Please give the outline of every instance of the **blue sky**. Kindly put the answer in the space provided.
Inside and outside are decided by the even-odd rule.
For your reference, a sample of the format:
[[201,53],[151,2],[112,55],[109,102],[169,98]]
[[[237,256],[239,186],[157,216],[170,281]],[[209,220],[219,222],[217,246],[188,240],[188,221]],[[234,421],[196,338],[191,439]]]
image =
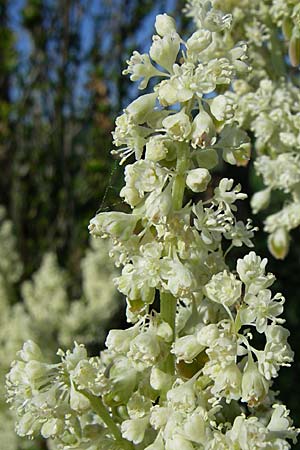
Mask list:
[[[9,3],[9,14],[11,25],[16,34],[16,48],[19,54],[21,66],[25,63],[31,51],[31,39],[29,34],[21,25],[21,19],[20,17],[22,8],[26,5],[26,0],[12,0]],[[141,24],[139,32],[135,35],[136,44],[139,51],[143,52],[148,51],[151,44],[151,36],[154,31],[154,23],[156,14],[166,12],[172,12],[176,4],[176,0],[166,0],[158,5],[148,15]],[[82,50],[85,54],[89,50],[93,42],[94,31],[94,24],[93,17],[98,14],[102,5],[102,0],[87,0],[90,5],[83,19],[80,29]],[[87,80],[88,65],[81,67],[78,79],[77,94],[79,98],[84,94],[84,86]],[[14,90],[14,95],[17,95],[18,90]],[[110,1],[114,5],[114,0]],[[53,0],[55,3],[57,0]]]

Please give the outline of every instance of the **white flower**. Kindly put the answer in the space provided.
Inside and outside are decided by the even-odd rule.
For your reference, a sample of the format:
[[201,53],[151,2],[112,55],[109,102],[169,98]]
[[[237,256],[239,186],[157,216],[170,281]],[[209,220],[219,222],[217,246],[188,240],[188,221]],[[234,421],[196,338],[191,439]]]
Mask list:
[[267,394],[269,389],[269,383],[263,375],[259,371],[256,363],[254,363],[253,359],[251,354],[249,354],[248,360],[243,373],[242,380],[242,401],[247,402],[251,406],[256,406],[263,401]]
[[197,334],[197,341],[202,345],[205,347],[210,347],[213,343],[219,336],[219,332],[218,328],[216,324],[209,324],[200,329]]
[[177,258],[174,259],[164,258],[161,263],[161,276],[164,281],[164,285],[165,289],[169,290],[174,296],[183,297],[188,297],[191,295],[195,281],[192,273],[185,264],[184,264]]
[[246,224],[242,221],[238,221],[234,223],[234,224],[229,230],[224,233],[224,237],[232,241],[231,243],[233,246],[240,247],[244,244],[248,247],[252,247],[254,246],[251,240],[252,239],[257,228],[252,227],[251,221],[249,219]]
[[156,242],[146,244],[140,248],[142,254],[132,257],[132,262],[125,265],[122,271],[122,275],[114,280],[118,290],[128,297],[128,299],[132,301],[137,300],[141,300],[146,303],[152,303],[155,293],[155,288],[160,284],[161,278],[161,265],[160,260],[162,249],[162,245]]
[[211,300],[217,303],[227,306],[231,306],[240,298],[241,294],[242,283],[238,280],[236,278],[232,273],[228,273],[226,270],[222,272],[217,274],[212,277],[208,284],[206,284],[204,291],[207,297]]
[[184,411],[188,412],[194,409],[196,404],[196,396],[193,385],[189,382],[185,382],[169,390],[167,394],[167,398],[170,403],[171,407],[175,409],[175,410]]
[[125,75],[130,74],[130,80],[135,81],[142,79],[138,89],[144,89],[148,86],[149,79],[155,76],[164,76],[165,74],[154,67],[151,62],[148,54],[141,54],[135,50],[131,58],[127,62],[129,68],[121,72]]
[[71,409],[81,413],[89,410],[90,404],[89,400],[82,394],[75,389],[73,384],[72,382],[70,389],[70,405]]
[[180,47],[180,36],[175,32],[166,35],[161,38],[157,35],[153,36],[153,41],[152,45],[150,49],[150,57],[160,66],[164,68],[169,72],[173,72],[173,64],[175,63]]
[[290,366],[290,363],[293,359],[294,354],[291,349],[287,341],[289,335],[289,331],[279,325],[271,324],[273,325],[268,326],[265,332],[266,336],[267,342],[263,351],[256,351],[256,355],[258,359],[258,366],[259,370],[265,377],[268,380],[277,376],[280,366]]
[[236,364],[231,364],[222,369],[217,375],[215,379],[214,378],[214,383],[212,389],[212,393],[218,397],[224,397],[228,403],[232,400],[237,400],[241,397],[241,393],[242,375],[239,369]]
[[245,305],[241,308],[240,312],[240,316],[241,320],[244,324],[250,324],[254,322],[257,330],[260,334],[266,331],[268,323],[268,320],[276,321],[276,317],[283,313],[283,307],[284,299],[281,294],[276,294],[272,300],[272,292],[268,289],[261,289],[256,295],[250,294],[246,294],[244,299]]
[[42,361],[42,353],[38,345],[34,342],[30,340],[24,343],[22,350],[20,350],[18,354],[23,361],[28,362],[32,360],[38,361]]
[[132,419],[136,419],[144,417],[149,414],[152,404],[151,400],[143,395],[142,395],[137,392],[135,392],[131,397],[128,402],[127,405],[127,410],[130,418]]
[[54,418],[47,420],[43,425],[41,429],[41,435],[45,438],[47,439],[51,437],[54,437],[62,433],[63,431],[64,424],[62,420]]
[[157,135],[150,138],[146,145],[146,149],[145,158],[155,162],[165,159],[168,153],[168,150],[167,143],[171,141],[169,141],[162,135]]
[[134,444],[138,444],[142,442],[144,438],[145,432],[149,422],[149,420],[146,416],[146,418],[135,419],[127,420],[123,421],[121,426],[122,436],[126,439],[134,443]]
[[171,438],[166,441],[166,450],[194,450],[194,447],[191,442],[181,436],[177,434],[178,435],[175,435]]
[[248,59],[247,54],[247,45],[244,41],[244,43],[240,43],[240,44],[229,51],[229,56],[232,63],[237,72],[248,72],[249,68],[245,61]]
[[168,420],[168,419],[170,412],[169,408],[165,407],[160,407],[159,405],[155,405],[151,410],[150,415],[150,423],[155,430],[157,430],[165,426]]
[[215,141],[216,130],[211,117],[209,114],[202,110],[201,110],[194,119],[192,126],[192,134],[191,138],[192,142],[192,146],[195,148],[197,147],[204,148],[208,146],[213,145]]
[[241,200],[247,198],[247,195],[240,192],[241,187],[238,183],[233,189],[233,180],[231,179],[223,178],[220,182],[218,187],[215,188],[214,195],[214,200],[217,204],[220,203],[225,205],[229,211],[232,210],[236,212],[237,208],[234,204],[237,200]]
[[167,171],[154,162],[149,160],[140,160],[131,165],[127,165],[125,171],[125,176],[126,186],[121,189],[120,196],[124,196],[127,202],[132,206],[136,206],[143,198],[146,193],[161,189],[165,183]]
[[167,133],[170,137],[176,141],[183,141],[188,138],[190,134],[192,129],[190,119],[188,115],[182,110],[178,113],[172,114],[163,120],[162,125],[166,129]]
[[263,260],[252,251],[242,259],[238,259],[237,264],[237,271],[240,278],[246,286],[246,292],[256,295],[261,289],[265,289],[272,285],[275,279],[274,275],[269,273],[265,275],[265,268],[267,263],[267,259],[265,257]]
[[225,125],[220,134],[220,137],[217,143],[218,147],[222,148],[222,156],[224,160],[230,164],[243,166],[247,165],[250,158],[251,151],[250,150],[249,138],[246,132],[239,128],[233,123]]
[[291,426],[292,421],[289,415],[289,411],[285,405],[279,404],[274,404],[272,408],[273,408],[273,412],[269,423],[267,427],[271,432],[276,433],[277,436],[283,437],[287,437],[292,438],[294,443],[296,442],[296,438],[298,430]]
[[156,334],[152,331],[149,330],[138,335],[131,341],[130,345],[130,349],[127,356],[131,358],[138,369],[142,369],[147,367],[151,367],[157,360],[160,354],[161,350],[160,344]]

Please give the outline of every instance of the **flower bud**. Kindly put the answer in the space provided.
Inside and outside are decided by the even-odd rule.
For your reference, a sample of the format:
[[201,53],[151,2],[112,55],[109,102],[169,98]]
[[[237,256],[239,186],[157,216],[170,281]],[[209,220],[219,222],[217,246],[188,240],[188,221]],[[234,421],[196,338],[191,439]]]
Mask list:
[[251,206],[254,214],[268,207],[270,200],[271,191],[270,187],[255,193],[252,198],[251,201]]
[[42,354],[40,349],[39,346],[32,341],[30,340],[29,340],[24,343],[22,350],[19,351],[19,354],[20,358],[27,362],[32,360],[41,361],[42,359]]
[[207,347],[211,346],[214,341],[219,337],[219,332],[218,328],[216,324],[210,324],[208,325],[203,327],[197,334],[197,340],[202,346]]
[[88,410],[90,406],[90,403],[88,399],[82,394],[75,389],[73,385],[71,385],[70,392],[70,405],[71,409],[81,413]]
[[156,367],[153,367],[151,371],[150,378],[150,384],[153,389],[160,391],[167,391],[171,387],[173,380],[171,376]]
[[297,67],[300,63],[300,37],[298,33],[294,33],[293,31],[292,37],[289,44],[289,56],[291,64],[293,67]]
[[167,396],[168,401],[171,403],[173,408],[177,410],[182,410],[185,412],[190,411],[194,409],[196,404],[196,397],[193,386],[190,382],[186,382],[168,391]]
[[137,336],[138,332],[138,328],[134,327],[124,330],[114,329],[110,330],[107,336],[105,344],[109,350],[119,353],[128,353],[132,339]]
[[41,429],[41,435],[46,439],[53,437],[63,432],[64,428],[64,423],[61,419],[51,418],[44,423]]
[[161,337],[164,341],[169,342],[171,342],[173,339],[173,330],[170,325],[166,322],[162,322],[157,326],[156,331],[157,336]]
[[[201,412],[199,415],[199,411],[196,411],[198,412],[188,416],[187,420],[184,425],[184,433],[186,437],[190,440],[203,445],[205,444],[207,438],[206,433],[205,419],[201,416]],[[206,412],[207,411],[203,410],[205,416]]]
[[[123,197],[128,204],[133,207],[137,205],[141,201],[141,197],[139,196],[139,192],[133,187],[127,186],[127,185],[123,187],[120,192],[120,197]],[[89,223],[92,224],[92,223],[93,222]]]
[[285,39],[289,40],[290,39],[291,39],[293,28],[293,21],[288,17],[287,17],[283,19],[282,26],[282,31],[284,35]]
[[39,380],[43,377],[47,376],[48,368],[47,364],[34,360],[31,360],[26,364],[25,369],[26,377],[34,384],[35,380]]
[[26,412],[20,419],[16,426],[16,431],[18,435],[22,437],[27,436],[25,435],[30,436],[34,435],[34,431],[35,419],[31,412]]
[[284,259],[286,256],[289,250],[289,242],[290,240],[288,232],[285,228],[279,228],[269,236],[268,241],[268,248],[272,255],[277,259]]
[[135,337],[131,342],[130,347],[130,351],[128,354],[137,364],[141,363],[140,366],[150,367],[151,365],[155,363],[161,352],[160,344],[156,335],[154,332],[149,331],[140,334]]
[[166,14],[160,14],[156,16],[155,25],[155,27],[157,34],[163,37],[164,36],[171,33],[176,32],[176,23],[174,19],[168,15]]
[[131,116],[134,122],[141,124],[145,122],[147,117],[153,110],[156,102],[157,95],[155,92],[150,94],[146,94],[139,97],[128,106],[125,111]]
[[158,223],[164,220],[164,218],[168,215],[171,210],[172,206],[172,199],[171,194],[169,189],[166,189],[165,191],[157,193],[158,192],[154,192],[150,194],[145,203],[146,209],[146,216],[150,221],[154,223]]
[[199,53],[208,47],[212,41],[212,34],[210,31],[206,30],[199,30],[195,32],[194,32],[190,38],[188,39],[186,44],[188,51]]
[[230,98],[225,96],[226,95],[218,95],[213,99],[211,104],[210,107],[211,112],[215,118],[219,121],[223,121],[227,119],[231,119],[234,115],[234,111],[236,107],[233,102]]
[[192,130],[192,145],[194,148],[199,147],[203,148],[213,143],[214,138],[215,140],[216,131],[212,119],[210,115],[204,111],[200,111],[193,121]]
[[189,171],[186,179],[186,183],[189,188],[194,192],[204,192],[207,188],[209,182],[210,182],[211,178],[210,174],[208,170],[204,168],[198,168]]
[[191,363],[196,356],[205,348],[200,345],[195,335],[187,335],[177,339],[173,345],[172,351],[176,356],[177,360],[183,360],[187,363]]
[[103,237],[111,236],[116,238],[122,241],[126,241],[132,236],[138,220],[139,220],[139,216],[132,214],[128,214],[120,212],[113,212],[105,212],[97,214],[90,222],[89,229],[90,233],[94,236],[98,236]]

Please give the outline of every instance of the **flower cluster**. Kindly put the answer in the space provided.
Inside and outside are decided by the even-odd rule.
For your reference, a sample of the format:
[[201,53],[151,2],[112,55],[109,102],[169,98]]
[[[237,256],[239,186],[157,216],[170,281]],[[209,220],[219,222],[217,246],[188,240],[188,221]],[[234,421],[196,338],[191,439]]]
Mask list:
[[[270,235],[268,241],[269,249],[276,258],[283,258],[288,254],[290,238],[289,231],[299,226],[299,158],[300,142],[299,113],[300,109],[298,88],[291,66],[298,66],[300,62],[300,8],[296,1],[271,0],[259,1],[260,0],[226,1],[212,0],[213,9],[222,8],[232,19],[234,25],[231,30],[224,26],[222,33],[222,39],[217,45],[217,51],[224,51],[224,47],[231,45],[232,40],[246,39],[249,45],[249,59],[253,70],[242,80],[234,80],[233,85],[234,93],[229,94],[232,101],[238,105],[235,117],[241,127],[253,133],[256,153],[255,170],[263,179],[266,188],[254,194],[251,202],[254,214],[268,207],[272,191],[279,190],[284,193],[285,200],[282,208],[278,214],[269,216],[265,222],[265,229]],[[203,0],[190,0],[186,8],[187,14],[193,17],[200,30],[204,14],[210,2]],[[223,17],[219,11],[217,17]],[[289,60],[284,56],[288,52]]]
[[[71,345],[75,338],[87,344],[103,342],[108,321],[118,308],[118,304],[112,280],[118,273],[114,268],[112,263],[108,259],[108,248],[105,241],[93,240],[85,256],[81,261],[82,269],[82,298],[71,301],[68,291],[68,278],[66,272],[61,269],[53,252],[45,254],[41,266],[31,279],[21,282],[22,266],[16,246],[16,241],[13,231],[12,222],[6,218],[4,209],[1,209],[0,222],[0,252],[1,256],[0,269],[0,350],[0,433],[3,445],[6,450],[28,449],[27,439],[19,439],[14,432],[14,416],[5,401],[5,376],[17,351],[25,340],[32,339],[37,340],[45,353],[45,357],[51,357],[56,350],[58,344],[65,347]],[[35,441],[36,448],[40,445]]]
[[155,33],[149,54],[134,53],[125,72],[135,81],[141,79],[141,90],[152,80],[153,91],[141,96],[127,107],[116,122],[114,140],[121,163],[134,155],[136,160],[125,167],[125,184],[120,193],[130,212],[105,212],[97,214],[91,221],[89,228],[93,236],[111,239],[111,256],[123,272],[114,280],[118,290],[127,297],[127,320],[133,324],[127,330],[110,330],[106,340],[106,347],[97,358],[88,358],[84,347],[76,344],[73,351],[59,352],[62,361],[56,364],[46,364],[38,347],[31,340],[25,344],[7,377],[8,399],[17,413],[17,433],[31,437],[39,434],[52,439],[53,448],[60,450],[86,449],[203,450],[231,449],[244,450],[274,449],[289,450],[291,440],[295,442],[298,432],[292,425],[288,410],[277,399],[270,387],[281,366],[289,366],[294,356],[287,340],[289,333],[283,326],[283,296],[278,293],[273,295],[270,289],[275,277],[266,271],[266,259],[262,259],[253,251],[237,261],[235,270],[230,270],[226,258],[233,247],[252,246],[253,226],[236,219],[237,203],[246,197],[232,179],[223,178],[216,187],[209,172],[217,165],[219,157],[232,164],[245,164],[249,157],[249,138],[238,126],[236,116],[237,105],[229,88],[236,77],[248,74],[245,44],[220,46],[220,33],[230,30],[230,17],[206,2],[199,2],[199,30],[185,41],[177,34],[174,20],[166,15],[156,16]]

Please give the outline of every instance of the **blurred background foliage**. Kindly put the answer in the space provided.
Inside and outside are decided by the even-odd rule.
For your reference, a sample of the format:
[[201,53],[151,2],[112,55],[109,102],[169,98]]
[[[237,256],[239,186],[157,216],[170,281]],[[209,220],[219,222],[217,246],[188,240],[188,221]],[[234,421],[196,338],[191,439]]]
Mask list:
[[[162,11],[165,5],[153,1],[117,0],[0,0],[0,56],[1,60],[0,77],[0,161],[2,169],[0,203],[5,206],[14,224],[19,248],[25,268],[24,276],[29,275],[38,266],[45,251],[50,248],[58,252],[59,260],[76,273],[78,263],[88,239],[87,226],[89,220],[98,208],[104,208],[116,201],[120,185],[118,163],[114,163],[110,155],[111,145],[111,132],[115,117],[130,96],[135,95],[129,88],[129,82],[121,73],[133,48],[150,43],[152,26],[145,26],[156,12]],[[183,5],[172,1],[168,9],[181,9]]]
[[[82,293],[81,261],[88,245],[87,223],[97,210],[123,209],[118,195],[122,182],[122,170],[110,155],[114,118],[137,93],[136,88],[121,74],[132,51],[136,49],[142,52],[149,48],[155,13],[167,12],[175,17],[181,32],[188,26],[181,12],[185,2],[181,0],[160,1],[136,0],[0,0],[0,164],[1,168],[0,187],[0,201],[13,225],[15,244],[23,269],[16,283],[16,290],[39,269],[46,253],[50,251],[56,253],[60,267],[67,272],[69,281],[67,288],[69,297],[79,299]],[[300,422],[300,385],[297,381],[300,375],[300,303],[298,297],[300,281],[300,232],[294,231],[292,250],[285,261],[276,261],[268,254],[265,234],[261,230],[255,237],[256,252],[269,258],[269,270],[274,272],[278,280],[278,288],[287,297],[286,312],[287,325],[291,332],[290,342],[296,354],[293,368],[282,371],[276,386],[282,391],[282,396],[290,408],[298,426]],[[241,182],[244,191],[250,195],[261,188],[261,181],[256,178],[250,164],[247,168],[222,167],[222,176],[230,176]],[[252,215],[246,201],[240,213],[244,218]],[[115,316],[109,327],[120,326],[120,320]],[[262,229],[262,217],[257,216],[254,223]],[[41,443],[29,448],[47,448]]]

